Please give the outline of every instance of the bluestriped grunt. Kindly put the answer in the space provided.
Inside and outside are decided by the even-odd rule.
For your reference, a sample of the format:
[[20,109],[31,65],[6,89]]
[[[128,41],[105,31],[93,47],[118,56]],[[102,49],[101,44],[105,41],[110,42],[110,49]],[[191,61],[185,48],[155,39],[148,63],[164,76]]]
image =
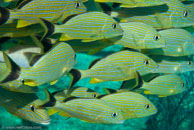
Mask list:
[[121,81],[128,80],[134,78],[136,71],[137,71],[142,75],[153,72],[157,67],[158,65],[150,58],[145,55],[138,52],[128,51],[130,50],[126,50],[118,52],[117,52],[110,55],[104,58],[97,61],[94,61],[88,70],[80,70],[81,74],[81,78],[84,78],[91,77],[92,79],[90,83],[97,83],[107,81]]
[[[123,31],[119,24],[111,17],[108,15],[104,13],[98,12],[89,12],[87,13],[81,14],[74,17],[62,25],[55,25],[55,29],[54,33],[62,33],[61,38],[60,36],[59,41],[65,41],[75,39],[79,39],[83,41],[84,42],[86,42],[98,40],[109,38],[119,36],[123,34]],[[76,32],[79,31],[79,33]]]
[[104,96],[100,98],[100,99],[105,101],[111,104],[117,109],[121,110],[124,119],[126,119],[139,118],[144,117],[155,114],[157,111],[157,109],[152,102],[142,95],[134,92],[123,92],[119,93],[115,93],[107,95]]

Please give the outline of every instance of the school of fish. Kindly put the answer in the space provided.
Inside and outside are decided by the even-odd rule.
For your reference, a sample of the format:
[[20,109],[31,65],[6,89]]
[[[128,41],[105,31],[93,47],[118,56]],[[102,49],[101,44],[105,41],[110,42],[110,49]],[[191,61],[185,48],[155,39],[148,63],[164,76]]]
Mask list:
[[[162,98],[184,92],[187,88],[186,84],[178,74],[194,70],[194,64],[193,60],[194,50],[194,0],[0,0],[0,91],[0,106],[4,107],[8,112],[20,118],[36,123],[46,125],[50,124],[50,115],[57,114],[69,118],[76,118],[89,123],[114,124],[122,124],[128,119],[140,118],[150,116],[156,114],[158,110],[151,100],[147,98],[147,95],[154,95]],[[121,50],[92,61],[87,69],[83,70],[75,67],[77,61],[75,56],[81,52],[92,55],[111,45],[121,45]],[[76,83],[85,78],[90,78],[89,84],[95,84],[108,81],[122,81],[120,89],[104,88],[104,93],[97,92],[86,86],[76,86]],[[35,94],[40,90],[38,86],[47,84],[54,85],[62,77],[70,77],[70,83],[63,90],[52,92],[44,87],[45,99],[41,99]]]

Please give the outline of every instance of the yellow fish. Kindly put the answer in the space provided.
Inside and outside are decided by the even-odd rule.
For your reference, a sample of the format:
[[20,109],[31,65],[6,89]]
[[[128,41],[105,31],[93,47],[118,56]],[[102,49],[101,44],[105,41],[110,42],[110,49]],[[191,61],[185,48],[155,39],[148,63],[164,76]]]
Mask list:
[[158,95],[160,97],[168,96],[178,94],[186,90],[186,87],[184,82],[178,75],[174,74],[167,74],[169,75],[165,75],[159,76],[153,79],[149,82],[144,82],[143,86],[140,88],[145,90],[144,93],[147,94],[151,94]]
[[128,23],[120,23],[120,25],[123,29],[124,31],[123,37],[119,40],[114,43],[115,44],[123,45],[125,47],[137,49],[142,49],[157,48],[164,47],[165,45],[165,41],[163,37],[151,26],[143,23],[137,22],[130,22]]
[[5,12],[0,14],[2,14],[2,21],[0,21],[1,24],[6,23],[10,23],[15,19],[20,19],[17,26],[19,29],[19,27],[23,27],[33,23],[37,23],[39,21],[36,21],[40,18],[44,19],[53,23],[61,22],[68,17],[72,15],[74,15],[86,12],[86,7],[83,5],[82,0],[65,0],[61,1],[55,0],[33,0],[24,5],[25,6],[20,7],[20,9],[16,10],[9,10],[2,8],[0,8],[0,12]]
[[132,0],[95,0],[95,2],[104,2],[102,3],[108,2],[119,3],[120,5],[120,7],[130,8],[134,7],[138,7],[153,6],[158,5],[165,4],[165,0],[153,0],[155,1],[151,0],[134,0],[136,1]]
[[[47,107],[51,107],[49,111],[48,109],[48,114],[51,115],[57,112],[59,112],[59,115],[64,116],[69,118],[72,117],[77,118],[90,123],[94,123],[113,124],[120,124],[124,122],[124,120],[120,110],[117,109],[112,105],[111,104],[100,99],[87,99],[75,98],[69,97],[71,98],[66,99],[62,102],[57,101],[54,103],[48,103],[48,102],[45,104],[54,104],[52,107],[50,106]],[[48,106],[44,104],[42,106],[38,106],[41,108],[42,107],[46,107]]]
[[166,42],[166,46],[161,48],[153,49],[147,49],[141,51],[144,53],[150,55],[158,55],[175,56],[185,56],[194,54],[194,36],[190,33],[187,31],[183,29],[169,29],[165,30],[159,31],[160,35],[164,38]]
[[86,70],[79,70],[81,75],[81,79],[85,78],[90,77],[92,78],[90,82],[91,83],[97,83],[107,81],[121,81],[128,80],[134,78],[136,71],[137,71],[142,75],[153,72],[158,66],[155,61],[154,61],[145,55],[141,53],[127,50],[125,50],[123,51],[117,52],[110,55],[104,58],[93,61],[90,66],[90,69]]
[[39,100],[35,93],[30,93],[32,94],[14,92],[9,91],[0,87],[0,105],[4,107],[7,111],[16,116],[23,119],[36,123],[40,124],[47,125],[50,123],[50,119],[48,115],[46,110],[42,108],[40,109],[37,108],[38,106],[41,102],[40,98]]
[[127,119],[139,118],[149,116],[154,114],[157,113],[157,109],[152,102],[142,95],[134,92],[122,92],[120,93],[115,93],[107,95],[106,95],[99,97],[100,99],[105,101],[109,103],[115,107],[116,109],[121,110],[124,120]]
[[81,14],[74,17],[62,25],[53,25],[55,26],[55,30],[54,33],[62,33],[61,38],[60,36],[59,41],[64,41],[76,39],[82,40],[82,42],[88,42],[93,41],[120,36],[123,34],[123,31],[119,24],[110,16],[104,13],[98,12],[89,12],[87,13]]
[[[118,12],[116,17],[121,18],[121,22],[142,22],[152,26],[155,28],[160,29],[183,27],[191,26],[194,25],[194,16],[190,9],[185,5],[178,0],[172,0],[170,1],[166,1],[166,6],[164,5],[160,7],[151,7],[143,8],[139,9],[139,8],[132,10],[134,9],[125,10],[127,9],[121,10],[117,10],[114,12]],[[127,15],[126,13],[127,11]]]
[[[56,82],[59,78],[67,73],[71,70],[75,63],[75,53],[71,47],[68,44],[64,43],[58,43],[57,45],[52,48],[52,49],[37,60],[38,61],[34,63],[32,67],[25,68],[23,67],[19,67],[17,64],[16,67],[17,67],[15,71],[19,72],[18,76],[17,74],[18,80],[20,80],[24,85],[35,86],[36,86],[50,82],[52,84],[56,83]],[[5,75],[4,82],[9,79],[9,81],[15,80],[14,78],[15,76],[13,71],[11,76],[6,77],[6,73]]]
[[95,91],[85,87],[81,87],[77,86],[75,87],[74,87],[69,90],[70,89],[59,91],[60,92],[55,92],[53,93],[54,97],[58,100],[56,101],[61,101],[70,96],[83,98],[87,98],[91,99],[93,98],[97,98],[98,95],[99,97],[99,93],[95,92]]

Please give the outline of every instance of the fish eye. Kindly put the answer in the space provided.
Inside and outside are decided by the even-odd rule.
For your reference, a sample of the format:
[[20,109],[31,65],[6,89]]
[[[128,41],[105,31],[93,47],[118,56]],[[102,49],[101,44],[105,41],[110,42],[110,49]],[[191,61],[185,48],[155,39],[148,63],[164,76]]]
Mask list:
[[184,11],[183,16],[186,17],[188,16],[188,11]]
[[182,87],[184,87],[184,81],[182,84]]
[[112,25],[113,29],[116,29],[117,25],[118,24],[114,23]]
[[149,64],[149,60],[147,58],[144,62],[145,65],[148,65]]
[[24,84],[25,80],[23,79],[19,80],[23,83],[21,84]]
[[155,39],[157,41],[159,38],[158,34],[157,36],[156,34],[154,37],[154,41]]
[[191,65],[192,63],[192,61],[188,61],[188,63],[186,64]]
[[116,117],[117,115],[116,111],[115,113],[114,111],[112,114],[112,117]]
[[93,98],[97,98],[95,97],[97,96],[95,92],[93,95]]
[[32,105],[30,105],[31,111],[35,112],[33,111],[35,111],[35,107]]
[[144,106],[146,107],[145,108],[147,109],[151,106],[148,104]]
[[75,4],[75,8],[79,8],[80,6],[80,2],[76,2]]

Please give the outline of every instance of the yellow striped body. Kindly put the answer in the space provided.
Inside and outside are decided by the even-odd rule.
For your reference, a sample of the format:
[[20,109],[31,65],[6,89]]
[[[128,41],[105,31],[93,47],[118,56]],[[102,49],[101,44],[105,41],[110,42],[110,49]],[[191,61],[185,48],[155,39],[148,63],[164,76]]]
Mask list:
[[140,88],[147,90],[152,94],[160,96],[168,96],[178,94],[186,90],[186,87],[183,80],[177,75],[175,74],[167,74],[169,75],[164,75],[157,77],[149,82],[150,83],[144,83],[142,87]]
[[[144,11],[148,9],[141,10],[143,11],[140,13],[139,11],[137,14],[132,15],[132,17],[128,16],[127,18],[126,10],[121,11],[119,12],[120,16],[118,17],[122,18],[121,22],[142,22],[150,25],[154,27],[154,28],[161,29],[177,27],[185,27],[194,25],[194,17],[193,13],[189,13],[192,11],[183,4],[178,0],[172,0],[174,1],[169,1],[165,4],[167,4],[167,7],[164,7],[160,9],[160,7],[154,8],[153,11],[155,8],[154,14],[149,14],[149,11],[147,15],[146,16],[143,12]],[[142,15],[140,14],[142,13],[145,15]],[[131,13],[135,13],[137,12],[133,12]],[[152,9],[151,7],[150,10]]]
[[156,69],[155,73],[182,73],[190,71],[193,71],[194,69],[194,63],[191,61],[170,61],[164,60],[159,63],[157,64],[159,65],[158,69]]
[[75,63],[75,54],[72,48],[68,44],[64,43],[58,43],[53,49],[40,58],[32,67],[28,68],[22,68],[19,79],[22,80],[24,80],[24,84],[31,86],[37,86],[46,83],[51,82],[57,80],[62,76],[66,74],[69,70],[71,70]]
[[79,39],[83,41],[83,42],[94,41],[109,38],[119,36],[123,34],[123,31],[119,24],[111,17],[108,15],[104,13],[98,12],[90,12],[82,14],[74,17],[67,22],[63,25],[55,25],[55,33],[63,33],[61,38],[58,40],[63,41],[75,39]]
[[158,48],[166,46],[165,45],[165,41],[163,37],[151,26],[143,23],[137,22],[130,22],[128,23],[120,23],[120,24],[124,31],[123,37],[119,40],[114,43],[115,44],[124,45],[122,46],[132,48],[139,49]]
[[[2,88],[6,89],[6,90],[18,92],[27,93],[33,93],[37,92],[37,88],[36,87],[32,87],[25,85],[22,84],[20,80],[13,80],[15,81],[11,81],[6,83],[0,84]],[[6,68],[7,70],[6,65],[4,62],[0,62],[0,73],[2,73]]]
[[68,90],[65,90],[61,92],[59,92],[54,95],[57,100],[58,101],[62,101],[69,96],[84,98],[88,98],[90,99],[95,98],[100,95],[99,94],[99,93],[96,92],[89,89],[90,88],[84,87],[73,87],[73,90],[70,90],[69,94],[68,92],[67,94]]
[[120,110],[116,109],[109,103],[104,101],[100,99],[74,99],[69,101],[62,103],[64,102],[57,102],[55,107],[53,107],[59,110],[59,111],[63,111],[69,117],[73,117],[78,118],[84,121],[91,123],[95,123],[112,124],[119,124],[124,122],[123,117],[121,114]]
[[140,94],[133,92],[120,92],[122,93],[117,93],[108,95],[101,98],[103,100],[111,104],[117,109],[122,111],[123,118],[126,119],[139,118],[144,117],[155,114],[157,111],[157,109],[152,102],[147,99],[147,98]]
[[28,3],[20,9],[15,11],[11,11],[10,19],[9,19],[8,23],[15,19],[20,19],[27,20],[31,23],[36,23],[38,18],[42,18],[54,23],[62,21],[69,16],[77,14],[83,13],[87,10],[86,9],[81,0],[61,0],[63,1],[57,0],[34,0]]
[[38,23],[36,24],[31,25],[19,28],[17,28],[17,24],[15,21],[14,23],[6,24],[1,25],[0,28],[0,37],[7,37],[16,38],[23,37],[27,36],[36,35],[40,33],[43,33],[45,30],[42,25]]
[[165,4],[165,0],[95,0],[95,2],[104,2],[102,3],[108,2],[119,3],[121,4],[120,7],[130,8],[133,7],[140,7],[149,6],[153,6],[158,5]]
[[135,74],[136,70],[137,71],[142,75],[153,72],[157,67],[157,64],[151,59],[145,55],[138,52],[135,52],[126,50],[124,51],[117,52],[108,56],[104,58],[99,61],[89,69],[87,70],[81,70],[82,78],[91,77],[91,78],[95,78],[99,80],[98,82],[109,81],[121,81],[128,80],[134,78]]
[[158,55],[175,56],[183,56],[190,55],[194,54],[194,36],[190,33],[187,31],[183,29],[169,29],[167,30],[163,30],[159,32],[161,36],[165,39],[166,43],[166,46],[158,49],[143,50],[142,52],[146,54],[153,55]]
[[0,87],[0,105],[6,108],[8,112],[9,112],[14,115],[26,120],[36,123],[41,124],[49,124],[50,122],[49,116],[48,115],[45,109],[36,109],[36,108],[39,104],[39,100],[36,94],[32,94],[20,93],[8,91]]

